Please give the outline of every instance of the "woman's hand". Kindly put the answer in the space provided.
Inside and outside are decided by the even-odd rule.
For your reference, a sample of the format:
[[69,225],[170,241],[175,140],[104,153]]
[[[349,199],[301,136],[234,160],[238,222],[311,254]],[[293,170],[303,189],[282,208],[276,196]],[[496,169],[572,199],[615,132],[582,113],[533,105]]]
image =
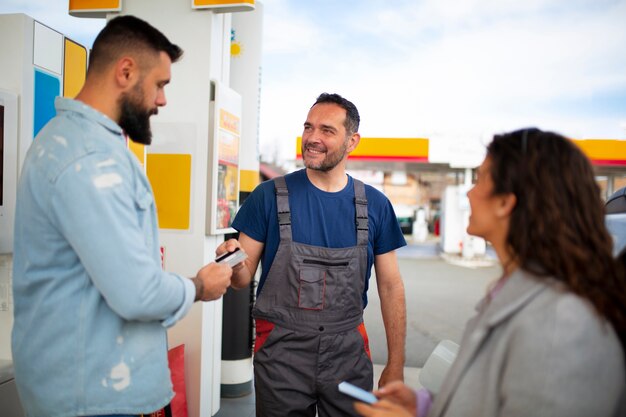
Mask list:
[[382,400],[370,405],[362,402],[354,402],[355,409],[361,416],[370,417],[415,417],[415,414],[411,414],[406,408],[398,404],[396,404],[388,400]]
[[415,391],[400,381],[392,381],[379,390],[372,392],[381,400],[371,405],[360,402],[355,403],[355,410],[363,416],[384,417],[415,417],[417,408],[417,397]]
[[400,381],[393,381],[373,393],[380,399],[388,400],[403,407],[409,411],[412,415],[416,415],[417,405],[417,397],[414,390]]

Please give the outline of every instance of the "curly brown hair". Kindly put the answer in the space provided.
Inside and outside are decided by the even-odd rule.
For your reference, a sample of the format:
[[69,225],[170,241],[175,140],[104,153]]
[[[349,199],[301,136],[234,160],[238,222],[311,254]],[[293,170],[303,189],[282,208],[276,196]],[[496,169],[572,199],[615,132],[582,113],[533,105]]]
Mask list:
[[573,292],[591,302],[599,314],[610,321],[624,343],[626,331],[626,279],[623,266],[614,259],[612,252],[613,241],[605,226],[605,209],[590,161],[574,142],[558,134],[531,128],[495,136],[486,151],[491,161],[491,173],[494,185],[494,194],[513,193],[518,201],[511,215],[507,241],[508,248],[521,268],[541,277],[551,276],[564,283]]

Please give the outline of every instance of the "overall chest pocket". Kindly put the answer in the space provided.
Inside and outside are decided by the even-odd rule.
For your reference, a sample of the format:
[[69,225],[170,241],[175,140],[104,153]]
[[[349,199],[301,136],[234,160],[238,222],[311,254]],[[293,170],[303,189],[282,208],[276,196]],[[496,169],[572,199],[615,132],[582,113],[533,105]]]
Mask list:
[[300,270],[298,300],[298,307],[303,309],[316,310],[321,310],[327,307],[326,302],[326,291],[329,283],[331,288],[336,286],[337,274],[340,270],[344,270],[350,264],[346,261],[325,261],[313,259],[304,259]]

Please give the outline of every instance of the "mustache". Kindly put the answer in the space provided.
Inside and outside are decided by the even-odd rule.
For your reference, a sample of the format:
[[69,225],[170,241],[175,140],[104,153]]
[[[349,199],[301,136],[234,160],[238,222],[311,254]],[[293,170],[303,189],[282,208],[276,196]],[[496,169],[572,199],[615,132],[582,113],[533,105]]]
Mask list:
[[327,152],[327,148],[325,146],[316,144],[305,144],[304,147],[305,150],[312,150],[322,152]]

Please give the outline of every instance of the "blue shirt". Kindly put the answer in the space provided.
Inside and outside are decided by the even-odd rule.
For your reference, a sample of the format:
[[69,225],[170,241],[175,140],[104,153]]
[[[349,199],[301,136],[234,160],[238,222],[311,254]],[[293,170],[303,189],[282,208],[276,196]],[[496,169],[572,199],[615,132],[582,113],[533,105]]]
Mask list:
[[78,101],[56,98],[57,115],[40,132],[27,153],[18,187],[15,220],[13,286],[15,314],[12,341],[15,377],[22,404],[28,416],[62,416],[147,413],[162,408],[173,396],[167,360],[166,328],[184,316],[194,302],[195,290],[191,280],[162,270],[154,199],[150,185],[137,160],[128,150],[120,127],[104,115]]
[[[285,176],[288,189],[291,218],[292,238],[295,242],[331,248],[340,248],[356,246],[356,229],[353,179],[349,175],[346,187],[339,192],[326,192],[319,189],[310,182],[306,174],[306,170],[303,169]],[[279,245],[280,237],[277,215],[274,181],[266,181],[258,186],[247,198],[237,214],[232,227],[255,240],[265,244],[261,260],[262,270],[257,295],[263,286]],[[366,197],[368,201],[368,261],[363,298],[364,306],[367,306],[367,292],[374,256],[384,254],[406,245],[405,241],[392,206],[386,196],[371,186],[365,185]]]

